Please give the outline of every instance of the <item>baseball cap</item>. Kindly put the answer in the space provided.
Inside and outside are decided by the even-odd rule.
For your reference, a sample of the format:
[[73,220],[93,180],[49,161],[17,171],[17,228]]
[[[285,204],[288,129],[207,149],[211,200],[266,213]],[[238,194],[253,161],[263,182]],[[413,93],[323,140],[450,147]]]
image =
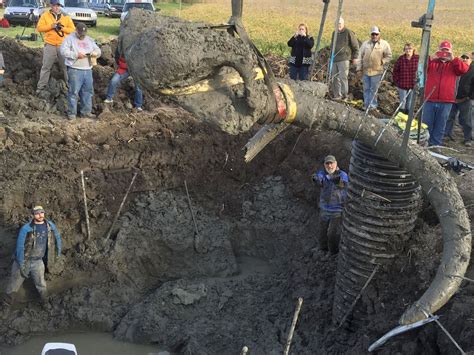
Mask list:
[[80,22],[79,22],[75,25],[76,31],[80,36],[85,35],[87,32],[87,27],[84,23]]
[[380,34],[380,30],[379,27],[375,26],[374,25],[371,29],[371,32],[370,33]]
[[336,162],[336,160],[335,156],[331,155],[327,155],[324,160],[324,163],[335,162]]
[[35,215],[33,214],[45,213],[45,211],[43,207],[38,205],[39,206],[34,206],[32,209],[32,214]]
[[446,41],[442,41],[439,46],[439,49],[447,49],[451,51],[452,49],[452,45],[449,41],[445,40]]
[[50,3],[52,5],[58,5],[62,6],[61,2],[59,1],[61,0],[51,0]]

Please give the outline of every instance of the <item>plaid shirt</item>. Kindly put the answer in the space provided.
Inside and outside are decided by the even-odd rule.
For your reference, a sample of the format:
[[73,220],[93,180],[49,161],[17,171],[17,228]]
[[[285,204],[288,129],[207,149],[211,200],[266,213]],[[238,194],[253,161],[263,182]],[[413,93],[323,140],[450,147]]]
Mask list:
[[395,64],[393,71],[393,81],[398,88],[407,90],[413,88],[415,84],[417,68],[419,59],[419,55],[413,55],[411,60],[408,60],[405,55],[401,55],[398,59]]

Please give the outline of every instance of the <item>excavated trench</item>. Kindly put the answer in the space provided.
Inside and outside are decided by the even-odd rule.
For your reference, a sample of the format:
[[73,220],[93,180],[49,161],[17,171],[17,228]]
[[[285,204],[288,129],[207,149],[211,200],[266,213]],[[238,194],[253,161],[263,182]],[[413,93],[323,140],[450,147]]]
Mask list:
[[[340,164],[347,172],[349,165],[351,141],[336,133],[314,133],[292,126],[249,164],[244,163],[242,148],[255,130],[232,137],[182,110],[155,97],[147,96],[146,112],[139,115],[127,111],[127,84],[110,112],[99,100],[112,73],[111,58],[106,55],[100,66],[94,69],[96,88],[95,110],[100,119],[69,122],[60,116],[64,98],[58,89],[46,101],[34,98],[34,75],[39,69],[38,52],[2,39],[0,44],[8,65],[16,64],[7,78],[0,99],[0,109],[7,116],[0,124],[2,210],[1,215],[0,264],[1,286],[3,291],[19,225],[28,219],[29,207],[40,202],[58,226],[63,238],[64,256],[62,264],[50,271],[48,278],[52,309],[47,312],[40,307],[33,285],[28,281],[19,294],[18,301],[9,314],[2,314],[0,342],[6,346],[21,343],[33,334],[85,329],[112,332],[117,338],[132,342],[154,344],[176,353],[197,354],[237,354],[245,344],[252,354],[276,354],[282,352],[297,297],[303,297],[304,301],[292,348],[298,354],[366,352],[369,344],[397,324],[399,315],[427,288],[439,262],[442,246],[440,228],[428,205],[392,263],[385,265],[361,297],[357,308],[364,317],[357,322],[335,330],[331,324],[337,258],[324,255],[317,250],[317,190],[309,177],[327,153],[338,155]],[[441,311],[443,324],[466,351],[474,351],[474,284],[465,282],[451,301]],[[453,354],[456,349],[434,323],[391,340],[379,353]],[[92,237],[87,240],[80,179],[81,169],[85,173]],[[130,196],[109,240],[105,238],[134,173],[138,174]],[[473,203],[472,189],[474,178],[472,173],[459,179],[459,187],[466,204]],[[62,86],[61,81],[52,80],[52,88]],[[186,194],[185,181],[189,190],[191,207]],[[472,266],[465,277],[473,278]],[[197,219],[194,226],[191,209]]]

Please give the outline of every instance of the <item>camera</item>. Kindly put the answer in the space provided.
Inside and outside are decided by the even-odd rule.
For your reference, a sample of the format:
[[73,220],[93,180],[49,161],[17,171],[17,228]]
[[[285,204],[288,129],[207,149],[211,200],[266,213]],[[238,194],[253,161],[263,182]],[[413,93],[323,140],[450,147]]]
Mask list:
[[64,26],[60,23],[56,23],[54,27],[55,30],[58,31],[62,30],[62,29]]

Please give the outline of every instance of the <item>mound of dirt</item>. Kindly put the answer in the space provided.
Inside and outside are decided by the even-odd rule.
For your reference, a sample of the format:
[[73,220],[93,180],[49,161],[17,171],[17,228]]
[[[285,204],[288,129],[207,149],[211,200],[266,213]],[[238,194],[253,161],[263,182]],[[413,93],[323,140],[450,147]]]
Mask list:
[[[43,100],[34,95],[36,78],[41,63],[39,50],[28,49],[13,41],[2,38],[0,45],[8,68],[0,106],[7,119],[0,121],[1,189],[0,287],[4,289],[19,225],[27,221],[31,205],[40,203],[46,208],[48,217],[55,221],[63,237],[64,261],[61,267],[48,275],[51,309],[40,308],[34,285],[28,279],[18,296],[18,301],[10,312],[1,314],[0,339],[1,344],[18,344],[33,334],[85,328],[113,332],[116,337],[127,341],[157,343],[176,353],[199,354],[238,353],[245,344],[252,354],[282,354],[297,298],[301,296],[304,300],[291,351],[300,354],[331,353],[364,353],[372,342],[396,325],[403,310],[421,294],[435,273],[442,247],[439,227],[434,219],[420,220],[397,259],[378,274],[359,300],[358,309],[363,316],[338,329],[331,323],[337,257],[328,257],[317,250],[317,189],[309,178],[327,153],[335,154],[342,168],[347,171],[350,157],[350,141],[337,134],[324,132],[314,135],[292,126],[258,155],[250,164],[244,164],[242,148],[254,131],[234,137],[212,127],[186,112],[147,94],[145,113],[137,114],[128,109],[130,85],[124,85],[111,109],[104,106],[100,98],[113,71],[111,54],[114,42],[94,71],[96,90],[94,110],[100,119],[81,119],[71,123],[63,118],[64,85],[56,71],[50,83],[51,96]],[[441,321],[465,351],[473,351],[474,285],[466,280],[459,292],[441,311]],[[451,354],[457,350],[444,333],[434,323],[391,340],[380,350],[380,354]],[[80,178],[81,169],[85,175],[92,238],[87,239]],[[109,240],[105,239],[134,173],[137,178]],[[472,203],[472,174],[459,178],[459,185],[467,206]],[[472,266],[465,277],[474,278]],[[184,184],[185,180],[189,191],[189,201]]]

